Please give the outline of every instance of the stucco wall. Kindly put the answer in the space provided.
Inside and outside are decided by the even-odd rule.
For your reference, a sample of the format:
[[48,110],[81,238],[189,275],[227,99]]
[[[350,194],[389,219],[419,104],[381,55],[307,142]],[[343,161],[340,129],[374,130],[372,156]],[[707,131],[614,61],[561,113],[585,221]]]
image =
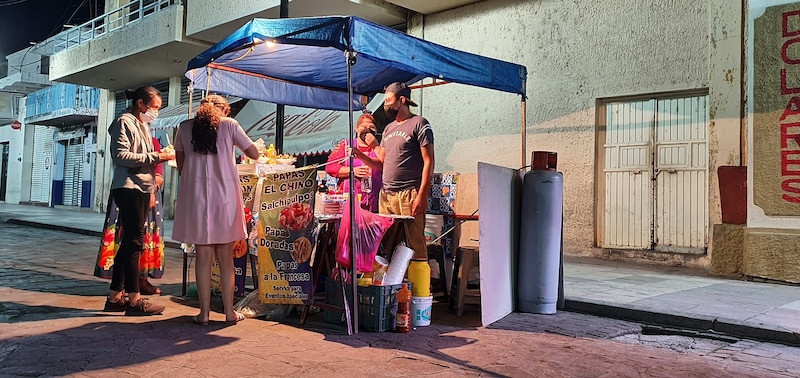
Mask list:
[[[170,7],[126,25],[123,32],[112,32],[70,49],[59,52],[51,56],[50,65],[50,79],[54,80],[99,66],[106,63],[115,61],[173,41],[182,41],[183,13],[182,7]],[[138,67],[128,67],[135,71]]]
[[93,204],[93,210],[99,212],[105,212],[109,194],[113,171],[112,166],[113,162],[110,153],[110,138],[107,130],[109,126],[114,120],[115,115],[114,110],[115,106],[114,93],[108,90],[101,89],[99,96],[99,105],[97,122],[98,126],[97,131],[97,140],[98,156],[96,162],[94,183],[95,185]]
[[752,86],[754,139],[753,144],[753,179],[754,203],[768,215],[777,216],[785,215],[800,216],[800,144],[796,139],[800,138],[800,82],[797,78],[800,71],[800,55],[795,41],[800,30],[800,3],[769,7],[760,12],[753,12],[753,77]]
[[[485,1],[446,12],[425,16],[422,22],[412,23],[410,33],[447,46],[522,64],[528,67],[527,134],[527,156],[531,150],[547,150],[559,152],[559,170],[564,171],[565,191],[565,249],[574,251],[593,247],[594,209],[595,104],[598,98],[709,87],[709,7],[708,3],[687,0],[646,2],[631,0],[602,0],[586,2],[494,0]],[[521,167],[520,100],[518,96],[454,84],[416,91],[412,96],[421,103],[421,113],[429,119],[434,129],[437,161],[436,171],[476,172],[478,160],[510,167]]]
[[[747,42],[748,86],[749,105],[748,114],[748,182],[753,184],[748,185],[748,227],[759,228],[790,229],[800,229],[800,217],[791,215],[800,215],[800,205],[783,200],[781,165],[781,144],[780,129],[784,110],[796,94],[781,95],[780,72],[782,68],[787,70],[786,88],[792,88],[800,86],[796,78],[800,66],[788,64],[781,59],[781,50],[785,41],[796,37],[783,37],[782,14],[800,11],[800,3],[793,0],[779,1],[751,0],[749,14],[749,33]],[[790,31],[800,29],[800,17],[794,17],[788,20]],[[799,122],[800,116],[792,115],[785,117],[785,122]],[[798,59],[796,47],[786,50],[792,59]],[[786,150],[793,150],[797,144],[788,143]],[[762,6],[770,2],[771,8],[767,9]],[[790,165],[791,170],[799,169],[797,165]],[[755,42],[760,40],[760,45],[756,49]],[[775,3],[795,3],[781,5]]]
[[[273,8],[280,6],[280,0],[252,1],[228,1],[206,0],[193,0],[186,2],[187,11],[186,30],[186,35],[190,36],[236,20],[241,20],[236,27],[240,26],[249,20],[247,15],[252,15]],[[227,35],[221,31],[218,40]]]
[[[18,204],[21,200],[23,187],[22,182],[24,138],[26,125],[24,123],[22,129],[14,130],[9,124],[0,126],[0,143],[8,142],[9,153],[8,156],[8,166],[5,199],[5,203]],[[21,100],[20,111],[24,112],[24,100]]]
[[794,283],[800,283],[800,246],[800,230],[792,230],[749,227],[745,229],[742,273],[746,275]]

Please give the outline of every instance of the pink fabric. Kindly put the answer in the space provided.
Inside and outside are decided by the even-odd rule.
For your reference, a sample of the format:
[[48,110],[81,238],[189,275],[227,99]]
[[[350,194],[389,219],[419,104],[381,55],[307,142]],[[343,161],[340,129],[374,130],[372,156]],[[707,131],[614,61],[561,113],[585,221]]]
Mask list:
[[[160,152],[162,147],[159,142],[157,138],[153,137],[152,140],[155,152]],[[160,164],[156,164],[155,173],[158,175],[162,175],[163,177],[163,163],[158,163]]]
[[234,146],[244,151],[254,144],[246,134],[237,121],[231,118],[223,118],[218,126],[217,149],[218,153],[205,155],[194,152],[191,144],[193,120],[184,121],[179,126],[174,145],[176,151],[182,151],[185,155],[179,186],[172,236],[174,240],[195,244],[221,244],[245,239],[246,235],[240,182],[235,163]]
[[[361,182],[357,181],[354,189],[356,194],[362,194],[362,200],[359,206],[372,212],[378,212],[378,201],[379,195],[382,185],[382,171],[373,170],[371,178],[372,180],[372,191],[364,194],[361,190]],[[346,140],[342,140],[329,156],[326,171],[330,176],[338,177],[338,173],[341,168],[349,166],[349,160],[345,160],[337,164],[335,161],[345,157],[346,148],[351,145]],[[377,158],[377,154],[373,149],[359,145],[355,140],[353,144],[358,147],[360,151],[373,158]],[[349,179],[340,178],[338,182],[337,189],[343,192],[349,192]],[[360,159],[354,159],[354,167],[365,165]]]

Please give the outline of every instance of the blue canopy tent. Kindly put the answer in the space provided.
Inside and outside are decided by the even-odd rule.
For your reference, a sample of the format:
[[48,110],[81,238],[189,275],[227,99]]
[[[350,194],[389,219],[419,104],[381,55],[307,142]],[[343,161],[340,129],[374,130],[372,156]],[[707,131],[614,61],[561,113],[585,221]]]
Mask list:
[[[350,141],[354,138],[352,110],[364,108],[365,99],[383,91],[384,87],[393,82],[414,83],[426,78],[487,88],[520,95],[522,102],[522,163],[526,166],[525,129],[525,107],[527,70],[524,66],[453,49],[413,37],[395,30],[353,16],[333,16],[329,17],[270,19],[254,19],[212,47],[190,60],[186,74],[194,87],[211,92],[286,105],[324,109],[350,111]],[[357,324],[357,311],[353,311],[353,323]],[[355,224],[351,224],[351,235],[355,234]],[[353,298],[358,299],[355,285]],[[350,215],[354,217],[354,209],[351,205]],[[354,277],[356,264],[352,262]],[[357,302],[351,307],[357,310]]]

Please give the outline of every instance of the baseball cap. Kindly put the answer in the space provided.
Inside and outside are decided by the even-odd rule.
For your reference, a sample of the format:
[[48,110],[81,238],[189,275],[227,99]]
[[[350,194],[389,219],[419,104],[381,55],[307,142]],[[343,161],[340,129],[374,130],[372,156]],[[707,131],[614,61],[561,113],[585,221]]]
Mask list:
[[407,104],[411,106],[419,106],[411,100],[411,94],[410,90],[406,84],[401,82],[395,82],[390,84],[385,88],[385,92],[390,92],[395,93],[396,96],[401,96],[407,98]]

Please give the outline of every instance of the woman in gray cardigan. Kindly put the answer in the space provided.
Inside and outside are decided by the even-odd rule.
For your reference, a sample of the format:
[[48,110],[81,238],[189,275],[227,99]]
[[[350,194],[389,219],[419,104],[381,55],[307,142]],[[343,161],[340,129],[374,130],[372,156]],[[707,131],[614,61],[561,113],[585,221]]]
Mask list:
[[[109,295],[105,304],[104,311],[113,312],[125,311],[125,315],[154,315],[163,313],[165,307],[141,299],[139,291],[139,258],[143,248],[146,216],[147,210],[154,205],[156,187],[155,170],[157,163],[176,158],[173,150],[154,152],[149,123],[156,119],[162,103],[161,93],[153,87],[141,87],[134,91],[126,91],[126,97],[132,101],[131,107],[114,121],[108,129],[111,137],[110,151],[114,166],[111,193],[119,210],[119,221],[123,230],[122,242],[115,256]],[[123,291],[128,293],[127,301],[123,295]]]

